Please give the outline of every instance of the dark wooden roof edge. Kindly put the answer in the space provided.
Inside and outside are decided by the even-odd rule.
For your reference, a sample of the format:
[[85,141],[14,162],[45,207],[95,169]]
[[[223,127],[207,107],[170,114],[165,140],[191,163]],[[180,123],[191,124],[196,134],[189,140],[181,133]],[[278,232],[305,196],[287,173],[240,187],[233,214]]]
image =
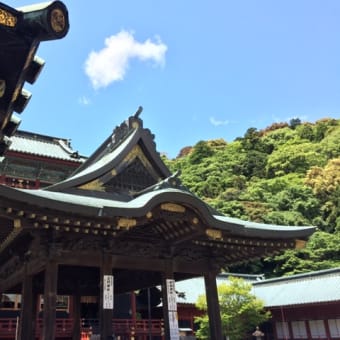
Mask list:
[[[129,128],[130,119],[126,120],[120,126],[116,126],[111,135],[109,135],[105,141],[88,157],[87,161],[80,166],[73,174],[74,175],[82,171],[86,168],[93,164],[101,158],[107,153],[110,148],[117,147],[120,145],[123,135],[126,138],[129,133],[132,129],[132,126]],[[140,114],[143,110],[141,106],[133,116],[133,117],[138,119]],[[114,141],[116,135],[120,137]],[[142,121],[140,125],[142,128]]]
[[98,158],[96,162],[92,162],[85,167],[81,171],[74,173],[66,179],[60,182],[54,184],[48,187],[44,188],[44,190],[51,191],[57,191],[62,192],[71,188],[77,187],[96,179],[112,169],[115,165],[120,163],[123,159],[125,155],[129,152],[138,140],[139,138],[138,130],[134,130],[119,146],[123,148],[122,152],[119,147],[115,148],[111,153],[110,157],[106,157],[108,159]]
[[245,237],[252,237],[278,239],[282,238],[287,239],[306,239],[315,231],[315,227],[311,226],[299,226],[301,227],[268,225],[240,220],[224,216],[217,216],[212,214],[208,205],[198,198],[189,193],[176,189],[165,189],[153,191],[140,196],[128,202],[123,202],[93,197],[87,197],[56,192],[50,192],[43,190],[29,190],[12,188],[0,185],[0,197],[12,200],[21,203],[25,203],[28,208],[31,205],[52,211],[64,212],[74,215],[96,218],[110,218],[119,217],[134,218],[144,216],[158,206],[164,203],[169,203],[191,209],[195,212],[205,225],[212,229],[216,229],[231,233],[231,235],[237,235]]
[[164,179],[170,176],[171,172],[164,163],[156,149],[154,138],[149,129],[144,129],[142,120],[138,117],[132,116],[118,127],[116,127],[112,135],[107,138],[104,142],[70,177],[63,181],[46,188],[46,190],[55,191],[64,191],[73,187],[80,186],[96,179],[119,165],[136,144],[140,145],[150,162],[155,168],[160,177]]

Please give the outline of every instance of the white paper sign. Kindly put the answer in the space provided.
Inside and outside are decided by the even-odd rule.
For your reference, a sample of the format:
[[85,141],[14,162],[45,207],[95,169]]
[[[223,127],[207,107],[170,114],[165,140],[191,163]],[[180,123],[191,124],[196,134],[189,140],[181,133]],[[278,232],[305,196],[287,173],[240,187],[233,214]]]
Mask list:
[[111,275],[104,275],[103,278],[103,309],[113,309],[114,303],[114,289],[113,276]]
[[170,339],[173,340],[179,340],[179,333],[178,320],[178,316],[176,311],[169,311],[169,317],[170,335]]
[[175,286],[175,280],[171,279],[167,279],[166,282],[167,289],[168,305],[168,310],[171,311],[177,311],[176,293]]
[[177,298],[175,286],[175,280],[171,279],[167,279],[166,282],[167,293],[168,303],[169,326],[170,330],[170,340],[179,340],[179,329],[178,324],[177,307],[177,303],[176,298]]

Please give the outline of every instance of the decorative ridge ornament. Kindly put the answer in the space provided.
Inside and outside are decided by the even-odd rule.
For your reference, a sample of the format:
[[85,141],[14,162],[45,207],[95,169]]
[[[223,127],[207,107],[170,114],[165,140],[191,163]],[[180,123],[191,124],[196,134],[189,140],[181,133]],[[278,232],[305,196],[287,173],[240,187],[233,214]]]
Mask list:
[[139,107],[133,116],[131,116],[114,129],[111,138],[111,142],[108,146],[110,152],[114,150],[133,130],[144,127],[143,126],[143,122],[142,121],[139,117],[143,110],[142,106],[139,106]]

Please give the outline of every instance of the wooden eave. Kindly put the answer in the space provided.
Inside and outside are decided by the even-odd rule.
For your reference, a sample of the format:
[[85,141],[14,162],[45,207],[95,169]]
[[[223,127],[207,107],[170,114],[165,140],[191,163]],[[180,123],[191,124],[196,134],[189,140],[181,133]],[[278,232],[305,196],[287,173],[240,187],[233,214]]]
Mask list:
[[20,190],[3,186],[0,186],[0,197],[8,197],[0,201],[0,216],[8,221],[13,221],[10,227],[1,228],[8,234],[3,236],[0,246],[0,254],[10,246],[13,239],[28,232],[34,234],[50,230],[57,236],[67,234],[76,235],[81,238],[89,236],[116,243],[123,241],[126,243],[135,242],[150,244],[159,244],[165,247],[172,247],[177,250],[191,248],[204,249],[206,255],[214,253],[214,257],[221,257],[226,265],[251,259],[274,254],[283,249],[294,248],[296,244],[296,239],[304,239],[314,230],[307,227],[294,236],[294,227],[291,232],[283,231],[279,232],[280,236],[278,238],[274,229],[270,232],[252,229],[252,234],[242,225],[237,226],[216,220],[203,205],[201,201],[194,197],[188,200],[187,194],[179,196],[178,201],[174,200],[174,193],[166,195],[160,195],[139,208],[128,209],[116,208],[111,208],[108,214],[104,208],[79,206],[65,202],[58,202],[42,197],[31,196],[31,190]]
[[187,192],[176,189],[164,189],[152,191],[127,202],[112,201],[108,199],[104,199],[53,192],[49,192],[45,190],[32,190],[18,189],[4,186],[0,186],[0,198],[3,197],[3,204],[8,205],[7,201],[11,201],[15,204],[22,205],[23,209],[29,207],[34,210],[46,209],[48,211],[53,211],[62,216],[77,216],[82,219],[91,220],[101,219],[106,220],[114,220],[115,218],[142,219],[148,216],[154,216],[154,211],[159,207],[163,207],[164,212],[168,208],[168,215],[165,217],[170,221],[174,219],[178,222],[186,212],[194,212],[198,220],[211,229],[243,237],[269,239],[305,239],[313,233],[316,228],[307,226],[300,227],[274,226],[254,223],[212,214],[207,205],[201,200],[195,196]]
[[[19,285],[25,273],[24,260],[27,254],[27,271],[33,275],[39,275],[50,255],[60,266],[60,291],[66,293],[74,289],[67,275],[67,268],[72,267],[77,275],[93,275],[91,271],[100,263],[103,251],[110,253],[113,258],[113,271],[120,281],[127,275],[131,278],[125,282],[124,288],[135,289],[153,284],[159,284],[161,279],[159,273],[165,270],[167,261],[171,261],[176,280],[196,276],[211,269],[212,265],[217,268],[222,268],[275,254],[285,249],[294,248],[296,244],[296,237],[293,233],[281,232],[281,237],[275,237],[275,231],[271,235],[262,235],[260,229],[255,233],[247,233],[244,226],[224,223],[212,216],[209,209],[196,197],[177,191],[144,194],[149,198],[137,197],[144,205],[128,209],[109,207],[108,211],[103,208],[72,204],[66,201],[55,201],[57,196],[64,197],[62,193],[44,192],[44,196],[35,195],[33,190],[21,190],[0,185],[0,216],[2,222],[0,226],[0,289],[6,290],[10,288],[19,291]],[[84,294],[93,293],[99,287],[89,281],[83,289]],[[313,231],[306,228],[305,237]],[[48,198],[50,194],[54,199]]]

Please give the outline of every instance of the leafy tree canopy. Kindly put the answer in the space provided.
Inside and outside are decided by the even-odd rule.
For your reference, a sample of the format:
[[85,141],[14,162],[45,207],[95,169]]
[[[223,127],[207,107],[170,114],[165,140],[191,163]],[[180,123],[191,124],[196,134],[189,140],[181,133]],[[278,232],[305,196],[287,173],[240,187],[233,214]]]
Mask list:
[[[222,326],[224,336],[228,336],[230,340],[237,340],[246,338],[247,334],[257,326],[270,318],[270,312],[264,311],[264,303],[252,294],[251,293],[251,284],[247,283],[241,278],[230,277],[230,280],[228,284],[221,284],[218,288],[218,297],[219,297]],[[209,320],[207,314],[196,318],[196,320],[199,324],[199,329],[196,334],[199,339],[209,339]],[[206,313],[207,311],[206,299],[204,295],[200,295],[198,299],[196,306],[201,310]]]
[[[172,171],[181,170],[181,179],[183,184],[217,210],[226,215],[252,221],[283,225],[315,225],[322,232],[328,233],[333,240],[340,231],[340,120],[325,118],[314,123],[302,122],[297,118],[287,123],[275,123],[264,129],[249,128],[242,137],[227,143],[222,139],[206,141],[200,141],[192,147],[186,147],[181,157],[171,160],[164,158],[166,163]],[[244,265],[239,267],[241,271],[247,268],[250,273],[269,272],[279,275],[294,272],[292,264],[298,261],[297,272],[328,268],[339,264],[340,257],[336,250],[336,242],[330,242],[330,247],[334,248],[333,258],[327,258],[322,251],[317,261],[308,252],[309,243],[303,251],[285,253],[279,258],[258,262],[253,266]],[[321,237],[319,233],[309,241],[317,245],[313,249],[317,255],[317,247],[321,245],[313,241],[316,236]],[[275,261],[279,262],[282,269],[276,270]],[[238,266],[232,269],[237,272]]]

